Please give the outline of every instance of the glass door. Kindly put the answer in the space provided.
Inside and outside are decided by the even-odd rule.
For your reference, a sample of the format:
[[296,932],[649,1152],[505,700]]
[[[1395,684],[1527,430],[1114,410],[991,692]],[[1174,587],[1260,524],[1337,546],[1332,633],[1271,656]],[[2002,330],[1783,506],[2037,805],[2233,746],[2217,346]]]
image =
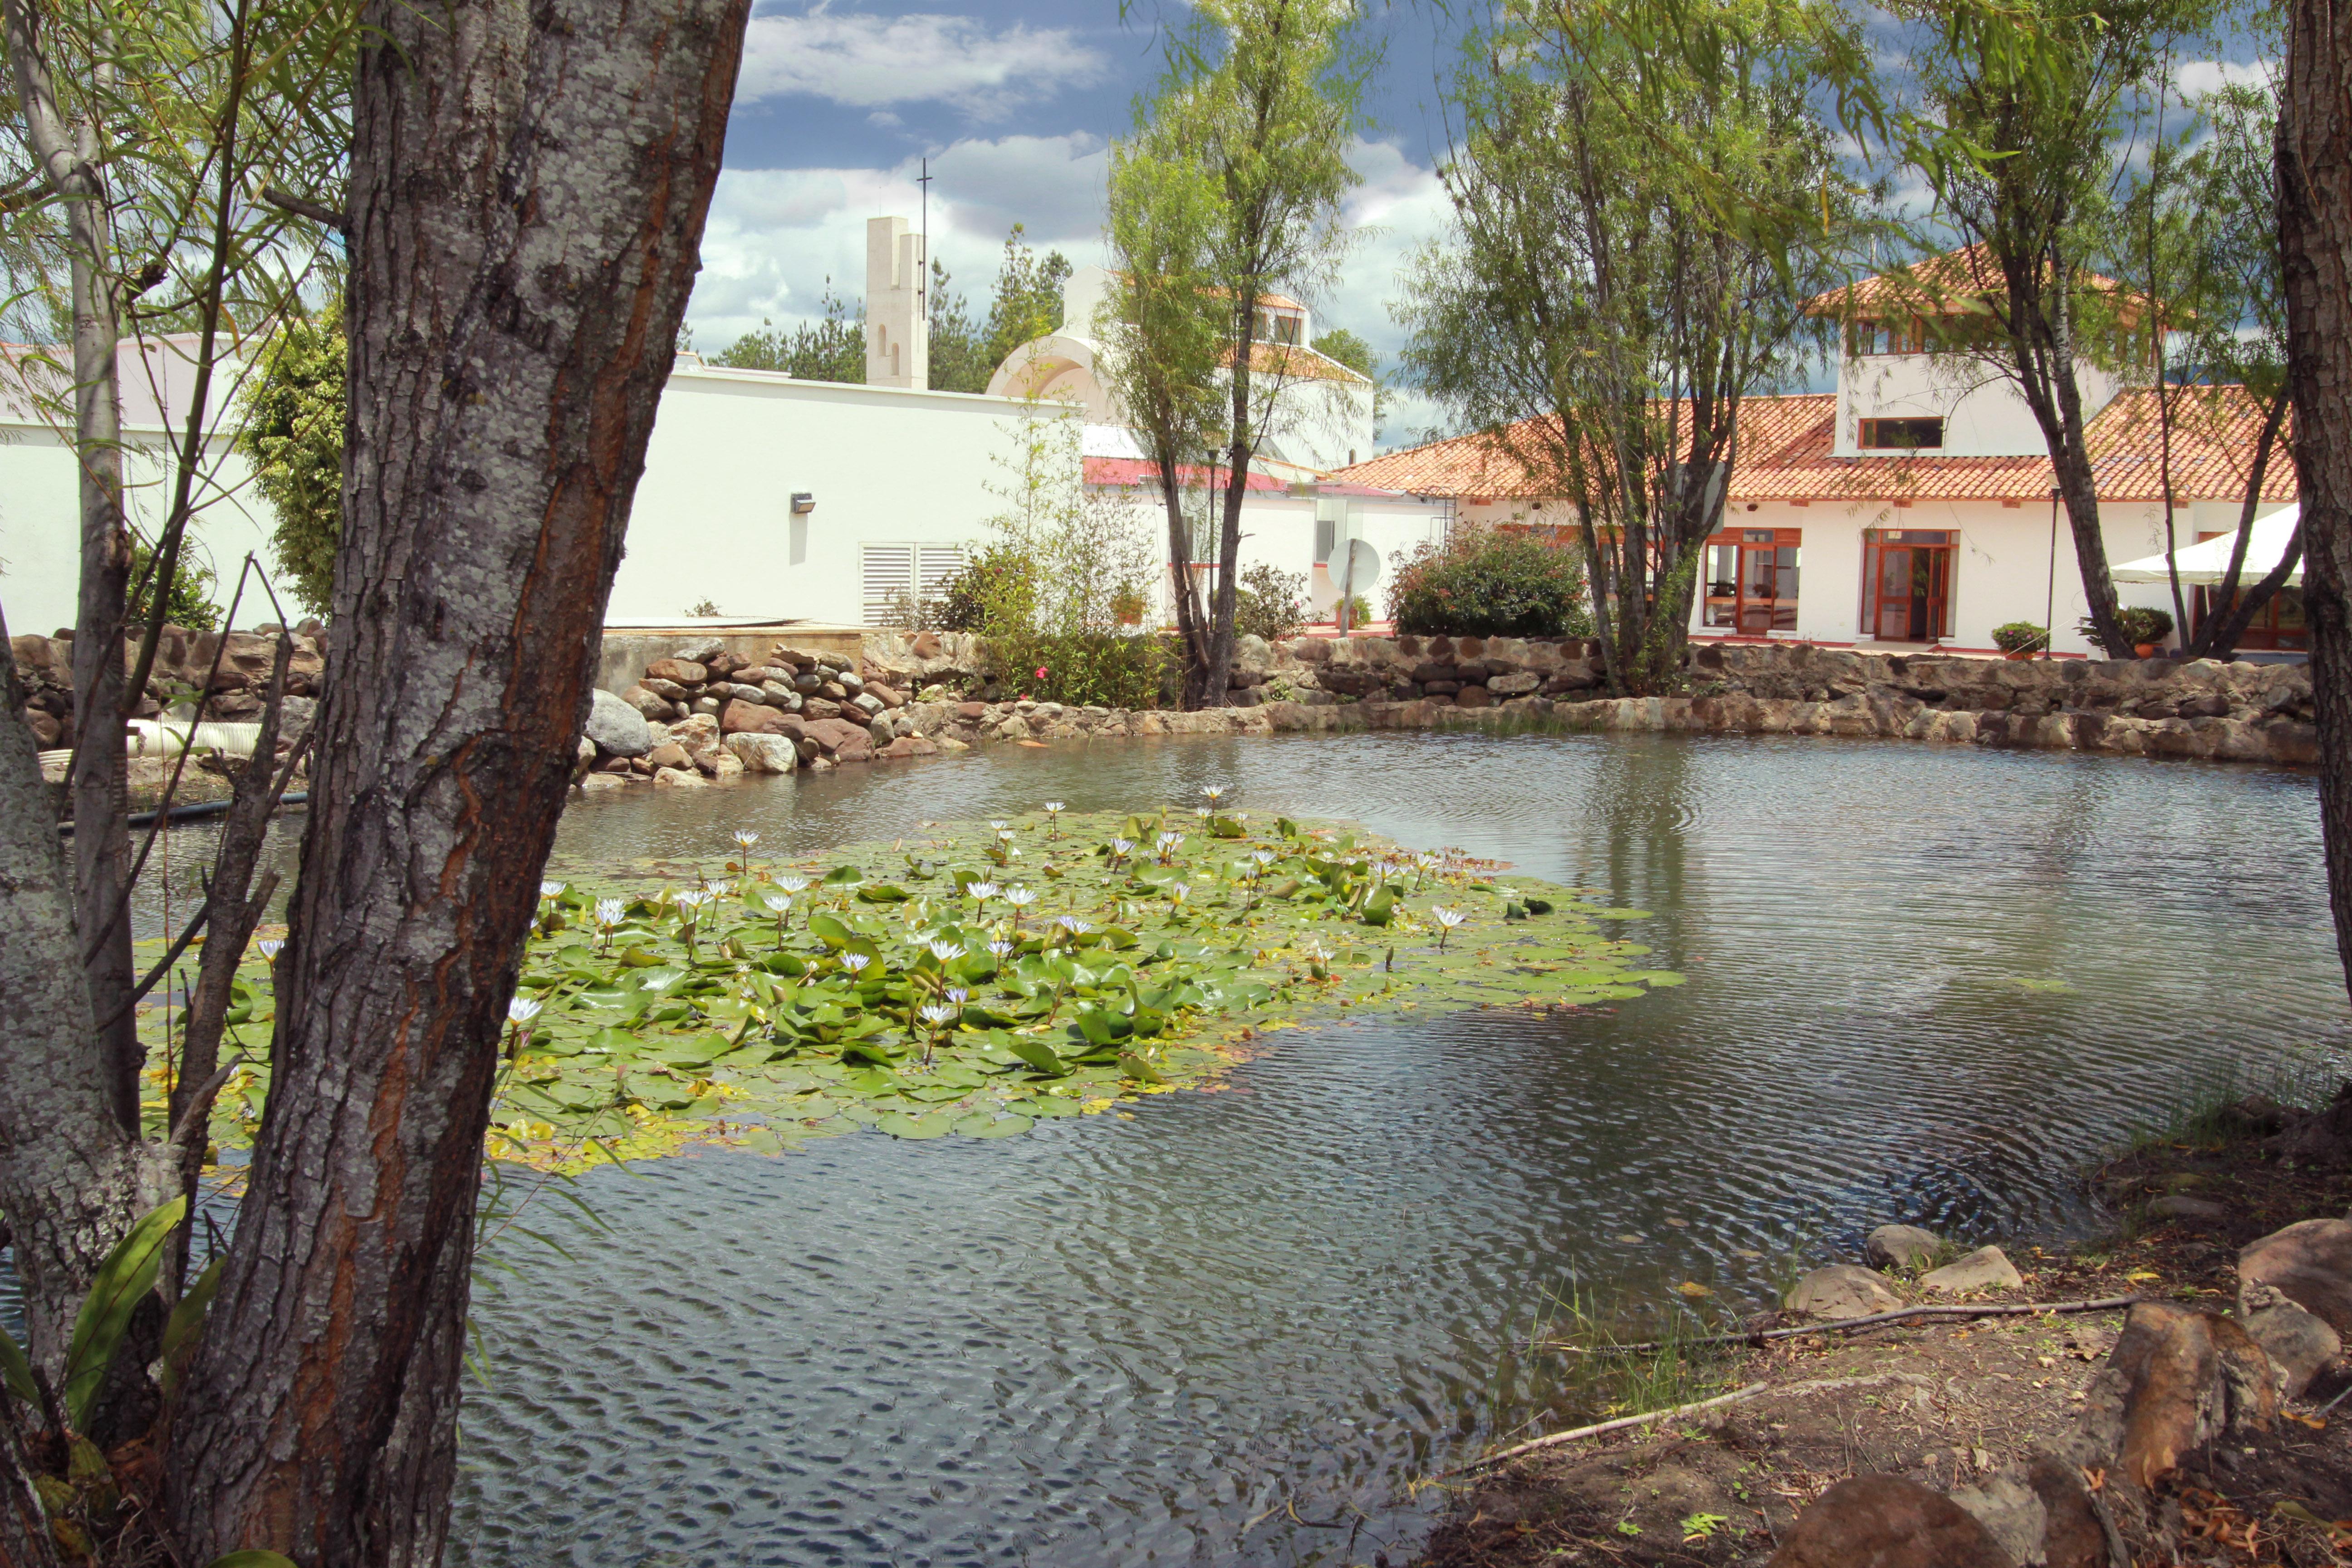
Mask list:
[[1927,642],[1949,635],[1949,594],[1954,550],[1950,531],[1874,530],[1865,534],[1864,630],[1876,641]]

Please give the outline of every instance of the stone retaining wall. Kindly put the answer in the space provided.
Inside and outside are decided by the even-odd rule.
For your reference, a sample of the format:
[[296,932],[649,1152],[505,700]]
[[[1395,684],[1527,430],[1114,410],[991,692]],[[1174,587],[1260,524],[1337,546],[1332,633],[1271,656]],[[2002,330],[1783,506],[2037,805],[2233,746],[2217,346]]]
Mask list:
[[643,742],[614,749],[601,736],[592,765],[613,786],[633,778],[692,784],[737,773],[936,755],[989,743],[1192,733],[1245,734],[1475,726],[1864,737],[2311,765],[2316,759],[2309,679],[2304,667],[2208,661],[2015,661],[1930,655],[1880,655],[1796,646],[1702,645],[1694,650],[1685,695],[1609,700],[1593,647],[1580,642],[1462,638],[1241,639],[1234,707],[1204,712],[1135,711],[1027,700],[982,701],[965,695],[991,679],[974,639],[953,633],[868,633],[857,658],[778,644],[754,667],[716,647],[683,647],[652,665],[622,699],[599,699],[645,724]]
[[[276,630],[233,632],[225,635],[166,626],[163,631],[147,688],[132,716],[152,719],[171,704],[190,700],[209,686],[206,720],[236,721],[258,719],[276,650]],[[46,637],[27,633],[9,638],[9,648],[23,704],[19,716],[33,731],[38,749],[71,744],[73,702],[72,641],[69,636]],[[289,732],[299,732],[324,673],[321,642],[315,623],[306,623],[295,632],[287,680]],[[136,663],[137,642],[127,639],[123,653],[126,674]],[[218,652],[219,670],[212,668]]]

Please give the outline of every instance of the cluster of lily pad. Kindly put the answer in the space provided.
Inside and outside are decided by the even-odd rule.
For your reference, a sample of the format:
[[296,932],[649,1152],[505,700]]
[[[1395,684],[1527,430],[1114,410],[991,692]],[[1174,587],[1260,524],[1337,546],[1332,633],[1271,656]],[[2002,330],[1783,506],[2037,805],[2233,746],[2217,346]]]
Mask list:
[[[1570,1007],[1632,998],[1680,976],[1640,966],[1648,949],[1613,935],[1613,923],[1643,911],[1608,908],[1454,852],[1412,852],[1344,828],[1252,823],[1208,790],[1202,806],[1146,816],[1078,816],[1052,802],[1037,816],[948,829],[920,842],[852,846],[815,862],[761,859],[758,834],[742,830],[715,864],[646,863],[635,887],[582,874],[545,883],[509,1022],[491,1154],[560,1169],[672,1152],[696,1142],[775,1152],[807,1139],[871,1126],[902,1138],[1014,1136],[1044,1119],[1105,1111],[1183,1086],[1210,1088],[1271,1030],[1339,1017],[1490,1005]],[[224,1097],[213,1130],[224,1144],[249,1140],[268,1068],[248,1063]],[[268,1037],[269,942],[241,980],[236,1023],[245,1037]],[[150,1091],[159,1112],[166,1075],[160,1029]]]

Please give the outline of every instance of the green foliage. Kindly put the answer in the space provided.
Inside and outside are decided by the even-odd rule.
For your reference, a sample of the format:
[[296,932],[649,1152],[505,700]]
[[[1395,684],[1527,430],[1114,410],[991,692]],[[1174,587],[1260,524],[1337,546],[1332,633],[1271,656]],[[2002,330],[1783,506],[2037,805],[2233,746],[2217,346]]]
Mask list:
[[76,1431],[85,1430],[92,1403],[101,1387],[140,1300],[153,1289],[165,1242],[186,1214],[187,1199],[178,1196],[142,1215],[116,1245],[100,1268],[76,1321],[65,1360],[62,1405],[68,1423]]
[[1002,690],[1074,704],[1139,708],[1160,705],[1167,650],[1162,639],[1121,633],[1122,594],[1156,571],[1156,552],[1149,514],[1120,492],[1092,491],[1085,484],[1079,416],[1065,405],[1034,402],[1004,428],[1008,446],[996,456],[1001,477],[990,486],[1005,506],[990,521],[997,540],[951,584],[940,618],[980,634]]
[[1383,373],[1378,355],[1360,337],[1346,328],[1331,328],[1314,337],[1312,347],[1318,352],[1360,374],[1374,384],[1373,413],[1376,429],[1380,422],[1385,419],[1393,401],[1393,388]]
[[1307,574],[1284,572],[1268,562],[1260,561],[1244,570],[1237,586],[1234,622],[1235,636],[1255,635],[1272,643],[1297,637],[1306,625]]
[[865,381],[864,309],[861,303],[855,310],[835,292],[828,276],[820,295],[818,320],[803,322],[787,331],[764,320],[761,330],[742,335],[714,357],[713,363],[731,368],[782,372],[801,379],[859,384]]
[[[1354,35],[1360,16],[1351,0],[1207,0],[1170,43],[1167,68],[1150,98],[1139,104],[1137,131],[1112,148],[1108,237],[1119,279],[1096,330],[1108,343],[1112,384],[1150,457],[1166,477],[1209,461],[1245,473],[1264,444],[1293,422],[1326,416],[1310,403],[1346,395],[1346,384],[1299,378],[1307,362],[1265,342],[1271,321],[1258,307],[1268,293],[1309,298],[1335,279],[1348,244],[1339,205],[1361,179],[1347,160],[1355,139],[1368,124],[1362,103],[1373,60]],[[1184,658],[1186,706],[1221,698],[1230,650],[1234,597],[1222,590],[1211,605],[1197,601],[1194,529],[1173,482],[1163,495]],[[1220,492],[1211,554],[1219,584],[1234,584],[1240,542],[1240,490]]]
[[1465,136],[1444,174],[1455,233],[1422,249],[1402,319],[1412,332],[1405,361],[1414,379],[1465,427],[1486,429],[1532,478],[1532,489],[1574,508],[1589,558],[1612,584],[1596,605],[1597,630],[1612,689],[1643,693],[1679,681],[1699,560],[1719,521],[1741,400],[1793,382],[1810,358],[1806,299],[1842,279],[1835,253],[1853,226],[1859,199],[1812,105],[1824,50],[1842,32],[1801,0],[1682,0],[1666,7],[1507,7],[1466,39],[1457,81]]
[[1995,626],[1990,634],[1996,646],[2007,652],[2039,651],[2047,645],[2048,628],[2038,624],[2018,621]]
[[1591,619],[1583,568],[1578,552],[1514,530],[1458,528],[1451,541],[1425,544],[1400,568],[1388,595],[1395,630],[1402,635],[1539,637],[1591,636]]
[[[164,624],[197,630],[217,629],[222,613],[211,597],[217,583],[215,572],[198,557],[197,547],[193,540],[184,542],[164,596]],[[144,622],[152,612],[155,588],[152,577],[153,550],[143,541],[134,536],[127,613],[134,626]]]
[[237,447],[248,458],[257,489],[278,516],[273,540],[281,585],[307,612],[322,616],[332,610],[335,558],[340,536],[347,349],[339,301],[314,317],[298,317],[280,327],[261,350],[258,370],[243,391]]
[[2118,624],[2135,645],[2161,644],[2170,634],[2174,626],[2173,616],[2164,609],[2143,606],[2127,606],[2118,612]]
[[[765,860],[731,847],[725,861],[648,863],[614,883],[610,868],[550,868],[571,878],[543,897],[522,963],[517,996],[541,1009],[510,1036],[489,1133],[492,1158],[570,1169],[718,1142],[772,1152],[807,1139],[876,1126],[902,1138],[1013,1136],[1045,1119],[1108,1110],[1120,1101],[1213,1080],[1238,1058],[1237,1026],[1269,1026],[1388,1011],[1630,1001],[1681,977],[1643,966],[1649,952],[1593,901],[1515,876],[1502,888],[1490,863],[1405,850],[1356,831],[1255,819],[1217,801],[1207,808],[1078,816],[1034,813],[992,825],[948,826],[925,837],[848,846],[814,859]],[[211,1128],[225,1147],[250,1144],[267,1065],[241,1068]],[[258,953],[242,970],[257,1039],[268,1039],[273,981]],[[1463,917],[1441,952],[1433,906]],[[1507,920],[1511,903],[1554,910],[1534,920]]]

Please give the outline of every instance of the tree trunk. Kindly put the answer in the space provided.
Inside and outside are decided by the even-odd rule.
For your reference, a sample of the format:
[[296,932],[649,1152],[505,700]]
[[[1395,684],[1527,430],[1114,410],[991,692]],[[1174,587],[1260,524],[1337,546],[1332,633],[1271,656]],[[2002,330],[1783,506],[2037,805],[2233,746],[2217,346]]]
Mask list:
[[663,0],[622,9],[582,0],[478,0],[430,8],[370,0],[355,79],[348,425],[336,600],[300,873],[278,974],[273,1083],[224,1277],[168,1434],[164,1506],[184,1562],[266,1547],[315,1568],[438,1562],[453,1480],[458,1377],[483,1142],[504,1017],[592,689],[600,624],[697,258],[735,80],[749,0]]
[[2319,791],[2330,902],[2347,978],[2352,980],[2352,10],[2337,0],[2292,0],[2276,143],[2278,215],[2288,322],[2288,371],[2294,399],[2294,448],[2306,560],[2305,605],[2312,630],[2312,666],[2319,737]]
[[[96,1268],[134,1215],[138,1192],[136,1147],[111,1113],[103,1063],[90,1047],[96,1020],[79,951],[71,880],[48,787],[43,782],[30,729],[16,719],[22,704],[11,660],[0,660],[0,1212],[10,1224],[33,1364],[56,1387],[76,1314]],[[6,623],[0,617],[0,647],[5,647]]]

